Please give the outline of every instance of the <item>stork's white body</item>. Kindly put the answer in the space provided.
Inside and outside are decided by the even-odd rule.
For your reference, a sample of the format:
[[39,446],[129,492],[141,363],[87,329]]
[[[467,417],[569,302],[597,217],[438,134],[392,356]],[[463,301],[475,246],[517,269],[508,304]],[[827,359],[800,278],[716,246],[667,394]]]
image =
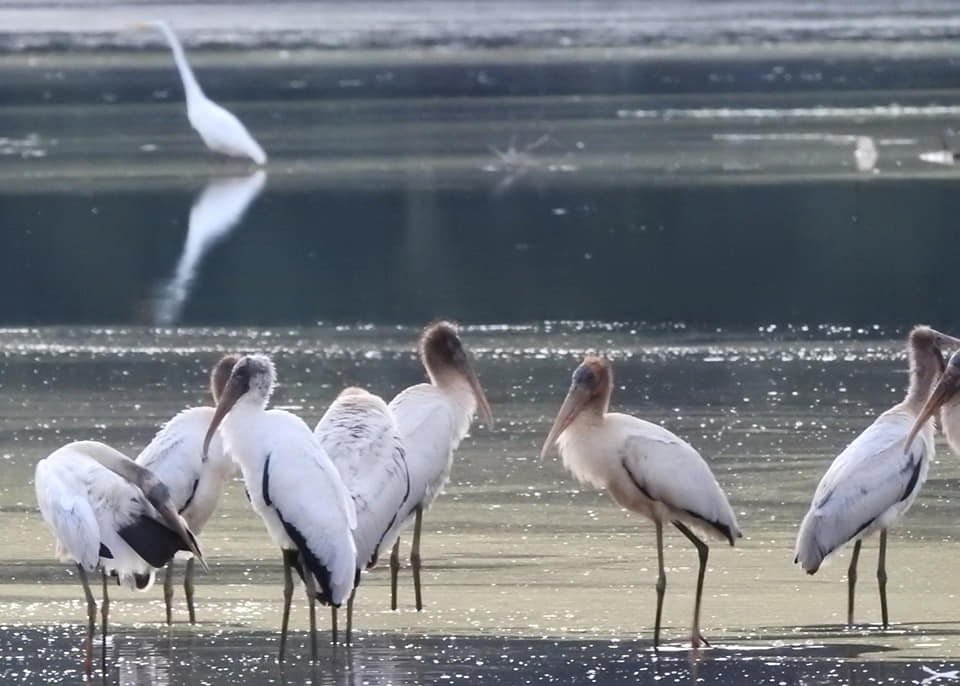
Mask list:
[[88,571],[101,569],[108,574],[115,573],[124,585],[135,587],[134,576],[149,577],[146,589],[152,581],[153,568],[120,536],[120,530],[132,524],[141,517],[160,519],[155,509],[138,487],[96,461],[90,453],[104,451],[124,458],[119,452],[101,443],[89,441],[66,444],[38,462],[35,473],[35,490],[42,517],[56,538],[56,551],[59,559],[76,563]]
[[935,453],[933,421],[926,422],[907,452],[904,443],[918,415],[899,405],[885,412],[838,455],[822,478],[815,492],[810,509],[801,523],[796,546],[796,559],[808,573],[816,572],[825,558],[849,542],[857,541],[877,531],[889,528],[909,510],[927,477],[929,466]]
[[315,434],[337,469],[355,507],[357,523],[354,532],[357,554],[358,569],[370,568],[388,546],[387,535],[406,511],[405,506],[411,492],[404,447],[394,418],[386,403],[379,397],[358,389],[352,389],[338,397],[327,410],[315,428]]
[[282,550],[300,550],[302,555],[315,557],[318,569],[326,570],[316,580],[318,589],[325,594],[324,600],[338,606],[349,597],[353,589],[357,566],[357,553],[352,531],[357,525],[353,502],[336,469],[309,427],[299,418],[289,412],[263,409],[261,399],[247,396],[240,399],[223,421],[221,430],[225,449],[240,466],[253,509],[260,515],[271,538]]
[[477,407],[477,402],[473,391],[465,380],[447,378],[442,385],[423,383],[406,388],[388,404],[395,418],[406,453],[406,459],[410,480],[410,493],[403,514],[391,528],[384,541],[384,548],[391,546],[403,529],[413,521],[415,508],[427,509],[439,495],[449,479],[454,452],[468,432]]
[[149,469],[169,487],[171,499],[194,533],[199,534],[213,514],[234,467],[229,455],[224,451],[221,437],[218,432],[211,441],[206,459],[203,455],[203,440],[214,414],[214,407],[195,407],[180,412],[161,428],[149,444],[135,460],[142,466]]
[[188,62],[179,40],[169,25],[163,21],[150,22],[163,33],[172,51],[184,88],[189,122],[202,138],[207,147],[213,151],[232,156],[249,158],[259,165],[266,164],[267,157],[264,151],[236,116],[207,97],[202,90]]
[[734,512],[706,462],[693,447],[663,427],[635,417],[619,413],[606,413],[599,415],[583,412],[559,435],[557,446],[565,466],[579,481],[606,490],[618,504],[650,519],[664,522],[681,521],[707,533],[731,541],[740,536],[740,529]]

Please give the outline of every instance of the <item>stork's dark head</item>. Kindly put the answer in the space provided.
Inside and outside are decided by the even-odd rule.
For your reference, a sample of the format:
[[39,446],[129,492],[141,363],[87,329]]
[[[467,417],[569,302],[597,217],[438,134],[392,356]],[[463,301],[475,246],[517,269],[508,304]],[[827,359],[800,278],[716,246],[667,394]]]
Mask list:
[[464,380],[470,385],[477,403],[479,413],[485,424],[491,426],[493,421],[492,412],[482,387],[472,365],[470,358],[459,337],[457,329],[452,323],[445,321],[438,321],[425,328],[418,346],[421,359],[432,383],[442,386],[447,379],[456,378]]

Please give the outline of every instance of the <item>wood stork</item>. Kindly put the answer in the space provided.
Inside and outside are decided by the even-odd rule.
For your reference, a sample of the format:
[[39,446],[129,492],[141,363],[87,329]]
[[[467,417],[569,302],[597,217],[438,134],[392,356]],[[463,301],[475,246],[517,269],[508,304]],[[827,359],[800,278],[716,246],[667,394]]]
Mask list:
[[[353,533],[357,551],[357,572],[374,567],[381,553],[389,546],[386,536],[405,510],[410,494],[410,480],[403,443],[394,418],[386,403],[379,397],[359,388],[351,387],[342,391],[325,413],[315,428],[315,434],[339,472],[345,486],[351,495],[356,509],[357,525]],[[347,644],[352,642],[353,590],[347,605]]]
[[[203,455],[203,441],[215,411],[213,407],[195,407],[181,411],[162,427],[150,443],[136,458],[137,463],[150,470],[168,486],[172,502],[194,534],[199,535],[217,507],[227,481],[234,469],[230,456],[225,452],[219,435],[215,435],[211,441],[207,455]],[[240,355],[231,354],[223,357],[211,370],[210,389],[216,405],[230,374]],[[195,559],[189,556],[184,577],[184,590],[191,624],[196,623],[193,577]],[[174,558],[167,565],[164,580],[164,597],[167,625],[172,623],[173,574]]]
[[267,157],[264,151],[236,116],[207,97],[201,88],[188,62],[180,41],[166,21],[158,20],[137,26],[151,26],[161,30],[172,51],[185,93],[188,120],[210,150],[230,156],[247,157],[259,165],[266,164]]
[[252,507],[262,519],[271,538],[282,549],[284,570],[284,603],[278,659],[284,660],[286,640],[293,586],[292,569],[296,569],[305,582],[310,610],[311,656],[316,661],[317,653],[315,600],[338,607],[349,597],[356,583],[357,554],[352,531],[357,525],[353,502],[336,469],[309,427],[298,417],[286,411],[265,409],[276,380],[274,365],[266,355],[243,356],[233,368],[208,429],[203,447],[206,455],[220,423],[224,448],[240,466]]
[[706,462],[693,447],[663,427],[626,414],[608,412],[613,385],[611,363],[603,357],[587,356],[574,372],[571,386],[543,445],[540,460],[556,445],[566,467],[580,482],[604,489],[616,503],[653,521],[655,525],[658,557],[657,604],[654,633],[654,647],[659,645],[662,608],[666,585],[663,549],[663,522],[672,523],[697,549],[700,558],[691,637],[695,649],[703,640],[699,625],[700,606],[709,548],[691,529],[696,529],[733,544],[742,535],[734,512]]
[[816,573],[826,557],[853,540],[854,544],[848,571],[847,623],[852,626],[857,565],[862,539],[878,530],[880,534],[877,574],[883,627],[888,627],[885,560],[888,529],[908,511],[926,479],[930,462],[934,454],[934,430],[928,414],[907,443],[912,427],[918,420],[934,383],[945,367],[941,350],[944,346],[960,344],[959,340],[924,326],[915,326],[909,334],[907,349],[910,367],[909,389],[904,400],[883,413],[837,456],[820,481],[814,494],[810,508],[800,525],[795,550],[795,559],[809,575]]
[[949,446],[956,455],[960,455],[960,394],[960,349],[951,356],[949,363],[914,424],[906,445],[910,444],[917,433],[921,431],[931,417],[940,412],[940,424]]
[[415,588],[416,610],[422,610],[420,545],[423,513],[439,495],[449,478],[454,452],[468,431],[474,415],[478,410],[485,424],[492,426],[492,412],[466,351],[453,324],[440,321],[426,327],[419,341],[419,355],[430,381],[409,387],[400,392],[389,404],[397,423],[406,452],[406,458],[410,479],[410,496],[400,516],[385,537],[385,545],[393,544],[390,563],[391,573],[391,609],[397,609],[397,584],[400,565],[399,555],[400,533],[412,520],[414,529],[410,558]]
[[76,565],[87,602],[88,626],[86,641],[86,667],[90,670],[96,615],[96,605],[86,573],[100,569],[103,578],[102,631],[105,646],[109,608],[107,589],[107,575],[116,575],[122,584],[142,590],[152,585],[154,569],[165,565],[178,550],[188,550],[206,567],[194,536],[171,500],[168,488],[154,474],[107,445],[92,440],[66,444],[38,462],[35,473],[36,498],[43,518],[55,536],[57,556]]

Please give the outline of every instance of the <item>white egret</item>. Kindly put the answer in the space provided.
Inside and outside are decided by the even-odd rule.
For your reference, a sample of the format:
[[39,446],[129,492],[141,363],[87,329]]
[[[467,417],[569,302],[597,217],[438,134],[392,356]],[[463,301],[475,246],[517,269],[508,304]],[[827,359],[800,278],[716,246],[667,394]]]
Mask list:
[[173,276],[160,286],[154,309],[154,319],[157,324],[167,326],[178,321],[201,262],[211,248],[226,237],[242,218],[246,210],[264,188],[267,174],[261,169],[245,177],[214,179],[203,190],[193,203],[189,216],[187,236]]
[[904,400],[883,413],[836,457],[818,484],[809,510],[801,523],[796,544],[795,559],[809,575],[816,573],[826,557],[850,542],[854,542],[848,573],[847,623],[852,626],[857,564],[863,538],[879,530],[879,553],[877,574],[883,627],[888,627],[885,560],[888,529],[910,509],[927,477],[930,462],[934,455],[934,430],[931,422],[924,420],[912,436],[910,431],[919,418],[933,386],[944,367],[941,349],[945,346],[960,344],[959,340],[924,326],[917,326],[909,333],[907,349],[910,367],[909,389]]
[[55,536],[57,556],[76,565],[87,602],[88,624],[85,653],[87,670],[91,667],[92,642],[96,619],[96,605],[86,573],[100,569],[103,578],[102,631],[105,646],[109,608],[106,575],[116,575],[122,584],[142,590],[149,588],[153,581],[154,569],[165,565],[178,550],[188,550],[206,567],[194,536],[171,502],[169,490],[154,474],[107,445],[92,440],[66,444],[38,462],[35,473],[35,491],[42,517]]
[[449,478],[454,452],[468,431],[477,409],[487,426],[492,426],[492,411],[455,328],[450,322],[440,321],[425,328],[419,343],[419,354],[430,381],[409,387],[400,392],[389,404],[398,425],[406,452],[406,460],[410,478],[410,496],[400,516],[385,537],[385,545],[393,544],[390,563],[391,571],[391,609],[397,609],[397,585],[400,563],[399,558],[400,532],[413,521],[414,527],[410,558],[414,581],[416,610],[422,610],[420,545],[423,513],[439,495]]
[[[219,434],[213,437],[206,457],[203,453],[203,441],[215,411],[213,407],[195,407],[181,411],[162,427],[150,443],[137,457],[136,462],[151,471],[169,487],[172,502],[195,535],[199,535],[214,512],[234,467],[230,457],[224,450]],[[223,357],[211,370],[210,387],[215,405],[239,356],[231,354]],[[187,560],[184,581],[184,588],[190,623],[196,623],[193,577],[195,561],[192,556]],[[173,573],[174,559],[170,559],[164,577],[164,598],[167,624],[172,624]]]
[[605,358],[588,356],[574,372],[571,386],[544,443],[540,456],[543,460],[555,444],[566,467],[579,481],[605,490],[616,503],[653,521],[655,525],[658,557],[657,604],[654,633],[654,647],[659,645],[661,618],[666,585],[663,549],[663,522],[671,523],[698,549],[699,567],[691,639],[695,649],[703,640],[699,623],[701,599],[709,548],[691,529],[696,529],[733,544],[742,535],[734,512],[706,462],[693,447],[663,427],[626,414],[608,412],[613,386],[611,363]]
[[[357,520],[354,536],[357,552],[357,572],[372,568],[390,543],[384,539],[404,511],[410,494],[410,480],[403,443],[394,418],[386,403],[379,397],[359,388],[344,389],[327,410],[315,428],[315,434],[337,469],[355,505]],[[347,603],[347,644],[352,642],[352,619],[355,588]]]
[[240,466],[251,505],[261,518],[271,538],[282,549],[284,570],[284,600],[279,655],[281,662],[284,656],[293,586],[292,569],[296,569],[304,581],[310,608],[311,654],[315,661],[317,656],[315,600],[336,608],[349,598],[356,583],[357,555],[352,531],[357,525],[353,502],[336,469],[309,427],[298,417],[286,411],[265,409],[276,380],[273,362],[265,355],[249,355],[241,358],[235,365],[223,391],[206,435],[202,452],[206,455],[220,422],[224,448]]
[[210,150],[235,157],[248,157],[259,165],[266,164],[267,157],[264,151],[236,116],[207,97],[201,88],[188,62],[180,41],[166,21],[160,20],[146,23],[160,30],[165,37],[172,51],[182,82],[185,94],[188,120]]

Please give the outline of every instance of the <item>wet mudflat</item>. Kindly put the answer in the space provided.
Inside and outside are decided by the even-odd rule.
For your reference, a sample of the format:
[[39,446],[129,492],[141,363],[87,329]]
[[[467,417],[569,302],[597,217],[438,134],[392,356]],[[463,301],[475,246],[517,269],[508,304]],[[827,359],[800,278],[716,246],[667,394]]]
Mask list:
[[[846,553],[811,578],[792,564],[793,537],[817,481],[833,456],[880,411],[900,398],[906,379],[901,341],[884,331],[824,327],[818,330],[724,333],[605,324],[572,323],[521,327],[467,327],[463,332],[498,418],[494,430],[476,426],[457,455],[451,486],[425,519],[425,611],[415,612],[408,569],[401,572],[400,610],[390,612],[387,570],[378,569],[364,577],[357,601],[357,643],[352,649],[328,646],[315,676],[305,659],[309,651],[302,632],[293,638],[291,663],[281,672],[274,662],[281,595],[281,560],[245,500],[241,482],[233,482],[202,540],[212,570],[198,579],[198,627],[189,627],[179,587],[173,629],[163,626],[160,588],[139,594],[113,587],[107,683],[227,683],[254,673],[263,682],[406,683],[461,678],[540,683],[668,679],[687,683],[693,674],[738,683],[868,683],[889,678],[919,680],[931,676],[921,668],[954,669],[959,659],[960,599],[950,570],[960,565],[954,488],[960,477],[960,462],[942,445],[917,504],[889,539],[888,562],[892,629],[880,631],[874,566],[875,543],[868,541],[861,559],[856,629],[845,630]],[[277,361],[280,383],[274,402],[313,423],[342,386],[359,383],[388,396],[421,377],[411,350],[415,327],[338,327],[274,330],[83,328],[5,330],[0,349],[5,365],[0,426],[0,527],[0,613],[5,673],[31,682],[73,680],[80,666],[84,612],[77,577],[52,558],[52,542],[35,508],[31,479],[35,461],[70,439],[98,438],[134,455],[161,422],[183,407],[205,402],[205,371],[223,349],[267,350]],[[666,534],[668,586],[664,612],[666,647],[658,656],[651,649],[656,561],[653,527],[571,480],[556,459],[539,464],[537,451],[580,354],[600,349],[614,356],[617,379],[614,407],[660,422],[686,438],[706,456],[738,513],[746,536],[735,548],[712,546],[703,609],[703,633],[714,644],[691,663],[689,634],[697,556],[680,535]],[[300,600],[291,625],[300,632],[307,628],[306,604]]]

